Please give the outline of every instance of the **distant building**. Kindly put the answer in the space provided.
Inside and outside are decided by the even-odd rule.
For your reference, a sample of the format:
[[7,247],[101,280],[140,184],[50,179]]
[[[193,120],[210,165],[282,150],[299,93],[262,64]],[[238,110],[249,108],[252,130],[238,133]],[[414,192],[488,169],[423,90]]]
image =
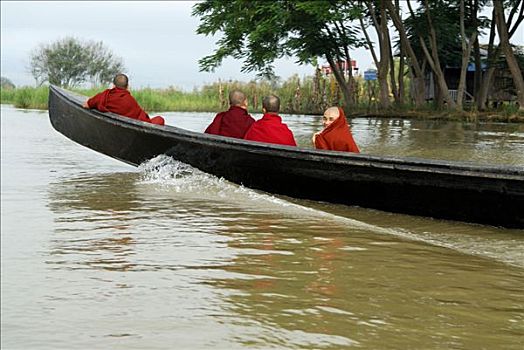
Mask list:
[[[488,92],[488,102],[500,103],[502,102],[515,101],[517,97],[511,73],[509,70],[505,58],[502,54],[497,63],[497,67],[494,73],[493,81]],[[484,44],[480,51],[482,64],[478,69],[474,63],[469,63],[467,69],[466,78],[465,95],[464,97],[465,101],[472,101],[475,94],[475,73],[477,69],[481,70],[482,74],[485,74],[487,69],[487,51]],[[456,99],[460,76],[461,67],[451,66],[446,66],[443,71],[448,88],[452,97]],[[425,94],[426,100],[433,100],[437,98],[438,88],[432,71],[426,72],[425,87]],[[524,52],[524,46],[517,46],[514,53],[521,56]],[[524,75],[524,59],[520,59],[521,69]]]
[[[356,60],[352,60],[350,61],[341,61],[337,62],[338,67],[344,72],[344,76],[349,74],[349,70],[351,67],[352,71],[352,76],[354,72],[358,72],[357,64]],[[328,75],[332,73],[332,69],[330,65],[326,63],[319,67],[321,70],[322,74],[327,75]]]

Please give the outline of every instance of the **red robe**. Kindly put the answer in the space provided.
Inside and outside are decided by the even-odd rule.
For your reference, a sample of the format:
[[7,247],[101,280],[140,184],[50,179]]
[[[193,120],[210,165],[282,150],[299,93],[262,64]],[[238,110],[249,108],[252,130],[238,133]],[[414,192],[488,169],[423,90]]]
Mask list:
[[336,119],[316,136],[315,141],[315,147],[319,149],[341,151],[360,153],[359,149],[354,140],[352,135],[343,110],[339,107],[339,117]]
[[222,112],[217,114],[211,124],[206,128],[205,133],[237,138],[243,138],[246,132],[255,121],[248,113],[246,109],[236,106],[231,106],[228,111]]
[[123,116],[138,120],[155,124],[164,125],[164,120],[160,115],[151,119],[146,112],[142,109],[134,98],[127,89],[115,87],[114,88],[106,90],[94,96],[87,101],[89,108],[93,108],[103,112],[111,112]]
[[295,146],[297,145],[294,138],[293,134],[286,124],[282,123],[281,117],[275,114],[265,113],[263,117],[251,125],[250,129],[245,133],[244,139],[249,140],[277,144]]

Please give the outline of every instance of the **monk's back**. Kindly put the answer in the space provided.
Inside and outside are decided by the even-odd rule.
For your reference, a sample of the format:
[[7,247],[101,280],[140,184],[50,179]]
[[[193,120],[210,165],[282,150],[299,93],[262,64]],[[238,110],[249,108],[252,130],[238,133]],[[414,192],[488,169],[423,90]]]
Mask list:
[[246,133],[244,139],[254,141],[285,145],[296,146],[293,134],[286,124],[282,123],[281,117],[275,114],[271,114],[265,113],[262,118],[254,123]]
[[110,89],[107,89],[87,100],[83,105],[84,108],[93,108],[103,112],[111,112],[123,116],[154,124],[161,125],[165,124],[163,117],[157,116],[153,118],[149,118],[148,114],[142,109],[134,98],[130,93],[128,89],[128,77],[124,74],[118,73],[113,80],[114,87]]
[[237,138],[243,138],[246,132],[255,121],[248,113],[246,109],[236,106],[231,106],[229,110],[219,113],[205,131],[205,133]]

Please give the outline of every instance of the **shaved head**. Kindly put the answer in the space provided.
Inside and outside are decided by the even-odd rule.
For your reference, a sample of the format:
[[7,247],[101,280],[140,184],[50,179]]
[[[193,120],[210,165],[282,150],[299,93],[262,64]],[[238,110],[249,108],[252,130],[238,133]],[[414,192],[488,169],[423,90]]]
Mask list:
[[128,88],[128,77],[124,74],[120,74],[122,73],[118,74],[114,77],[113,82],[114,86],[119,88],[126,89]]
[[278,113],[280,108],[280,100],[277,96],[272,94],[267,96],[263,99],[262,105],[266,112]]
[[323,123],[324,127],[328,127],[330,125],[336,120],[338,119],[340,115],[340,111],[338,107],[331,107],[325,110],[323,117]]
[[246,96],[242,91],[238,90],[232,90],[229,94],[229,102],[231,106],[239,106],[244,105],[244,104],[246,100]]
[[324,113],[324,114],[326,117],[330,117],[334,119],[338,117],[339,117],[339,108],[337,107],[329,107]]

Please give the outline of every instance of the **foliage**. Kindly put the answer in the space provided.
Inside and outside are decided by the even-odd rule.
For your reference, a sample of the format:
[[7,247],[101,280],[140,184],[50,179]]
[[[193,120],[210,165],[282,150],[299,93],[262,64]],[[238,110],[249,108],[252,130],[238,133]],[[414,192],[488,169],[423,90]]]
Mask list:
[[523,73],[524,75],[524,46],[521,46],[517,47],[513,47],[514,51],[515,57],[518,63],[518,65],[520,69]]
[[30,54],[30,69],[33,76],[40,85],[46,82],[56,85],[68,88],[77,86],[89,80],[95,84],[109,83],[112,79],[114,75],[124,70],[123,62],[121,58],[114,56],[110,50],[104,46],[102,42],[84,41],[70,37],[65,38],[46,45],[42,44]]
[[[436,33],[439,58],[442,68],[447,67],[461,67],[462,52],[460,38],[460,12],[459,10],[460,0],[436,0],[428,2],[429,8],[425,6],[424,1],[420,1],[420,6],[404,21],[409,39],[417,57],[422,61],[424,57],[419,38],[422,37],[428,48],[430,47],[428,39],[429,28],[428,27],[428,13],[430,17]],[[484,16],[477,17],[477,14],[473,12],[470,2],[466,1],[465,5],[466,20],[465,18],[466,33],[466,37],[470,37],[472,32],[476,28],[473,24],[475,20],[478,22],[478,30],[481,32],[488,26],[490,21]],[[481,9],[486,5],[487,1],[481,0],[479,3],[479,9]]]
[[[245,92],[248,97],[249,110],[253,112],[261,112],[262,99],[269,94],[274,93],[281,97],[281,112],[286,113],[320,114],[327,105],[337,104],[341,98],[334,77],[307,77],[301,78],[295,75],[282,82],[265,79],[247,82],[233,81],[220,81],[203,86],[190,92],[185,92],[173,87],[165,89],[156,89],[148,88],[133,90],[131,92],[141,106],[148,112],[161,111],[186,111],[215,112],[226,109],[228,105],[228,93],[234,89],[239,89]],[[42,86],[37,88],[29,87],[23,87],[8,91],[2,91],[1,102],[12,104],[19,108],[47,109],[48,87]],[[72,89],[85,96],[92,96],[103,90],[103,87],[87,89]]]
[[450,63],[454,66],[460,66],[461,54],[461,46],[459,34],[460,33],[459,20],[459,12],[457,4],[446,4],[442,1],[432,2],[432,6],[429,10],[424,6],[420,6],[405,22],[407,33],[413,48],[418,58],[422,61],[424,57],[420,42],[420,38],[425,41],[426,45],[429,49],[430,45],[427,35],[429,31],[427,20],[427,14],[430,10],[431,19],[435,28],[437,38],[439,57],[440,63],[444,66]]
[[91,78],[91,83],[100,85],[111,82],[115,75],[124,71],[124,67],[122,59],[116,56],[101,42],[95,42],[89,43],[88,48],[91,55],[90,59],[91,61],[89,65],[88,74]]
[[9,79],[5,77],[1,77],[0,80],[0,86],[2,90],[11,90],[15,88],[16,87]]
[[[208,84],[189,92],[185,92],[172,87],[165,89],[155,89],[145,88],[131,91],[139,103],[148,113],[174,111],[217,112],[227,108],[227,94],[233,89],[240,89],[246,92],[249,99],[249,113],[261,113],[261,99],[269,93],[274,93],[281,97],[282,103],[281,107],[282,113],[307,114],[322,114],[323,110],[328,106],[340,104],[340,94],[337,90],[336,82],[332,75],[327,77],[308,76],[301,78],[295,75],[275,86],[273,81],[261,80],[248,82],[230,81]],[[48,86],[39,87],[24,87],[1,91],[0,100],[2,104],[12,104],[18,108],[47,109],[48,101]],[[377,87],[376,83],[365,82],[361,77],[356,77],[357,102],[353,116],[360,115],[381,115],[375,96]],[[414,111],[411,104],[402,104],[385,112],[385,116],[397,115],[401,117],[412,116],[434,116],[436,109],[432,104],[427,104]],[[493,115],[506,116],[506,120],[516,115],[518,108],[513,104],[504,104],[495,111],[492,110],[486,114],[490,119]],[[103,90],[103,87],[86,89],[72,89],[83,96],[92,96]],[[297,87],[301,88],[297,95]]]
[[229,56],[239,60],[245,60],[241,71],[259,71],[264,78],[274,76],[273,63],[278,58],[296,56],[299,63],[312,63],[320,56],[331,57],[336,61],[349,58],[344,48],[361,46],[362,43],[350,22],[360,13],[360,6],[347,1],[338,0],[328,1],[295,1],[287,0],[265,1],[254,1],[244,0],[222,1],[207,0],[196,4],[193,9],[193,15],[200,17],[201,21],[196,33],[212,36],[220,31],[223,35],[219,40],[214,54],[202,58],[199,62],[202,70],[210,71],[220,65],[223,59]]
[[1,89],[0,102],[3,104],[12,104],[16,107],[20,108],[43,109],[47,109],[48,101],[48,87],[20,87],[22,88],[6,89]]

